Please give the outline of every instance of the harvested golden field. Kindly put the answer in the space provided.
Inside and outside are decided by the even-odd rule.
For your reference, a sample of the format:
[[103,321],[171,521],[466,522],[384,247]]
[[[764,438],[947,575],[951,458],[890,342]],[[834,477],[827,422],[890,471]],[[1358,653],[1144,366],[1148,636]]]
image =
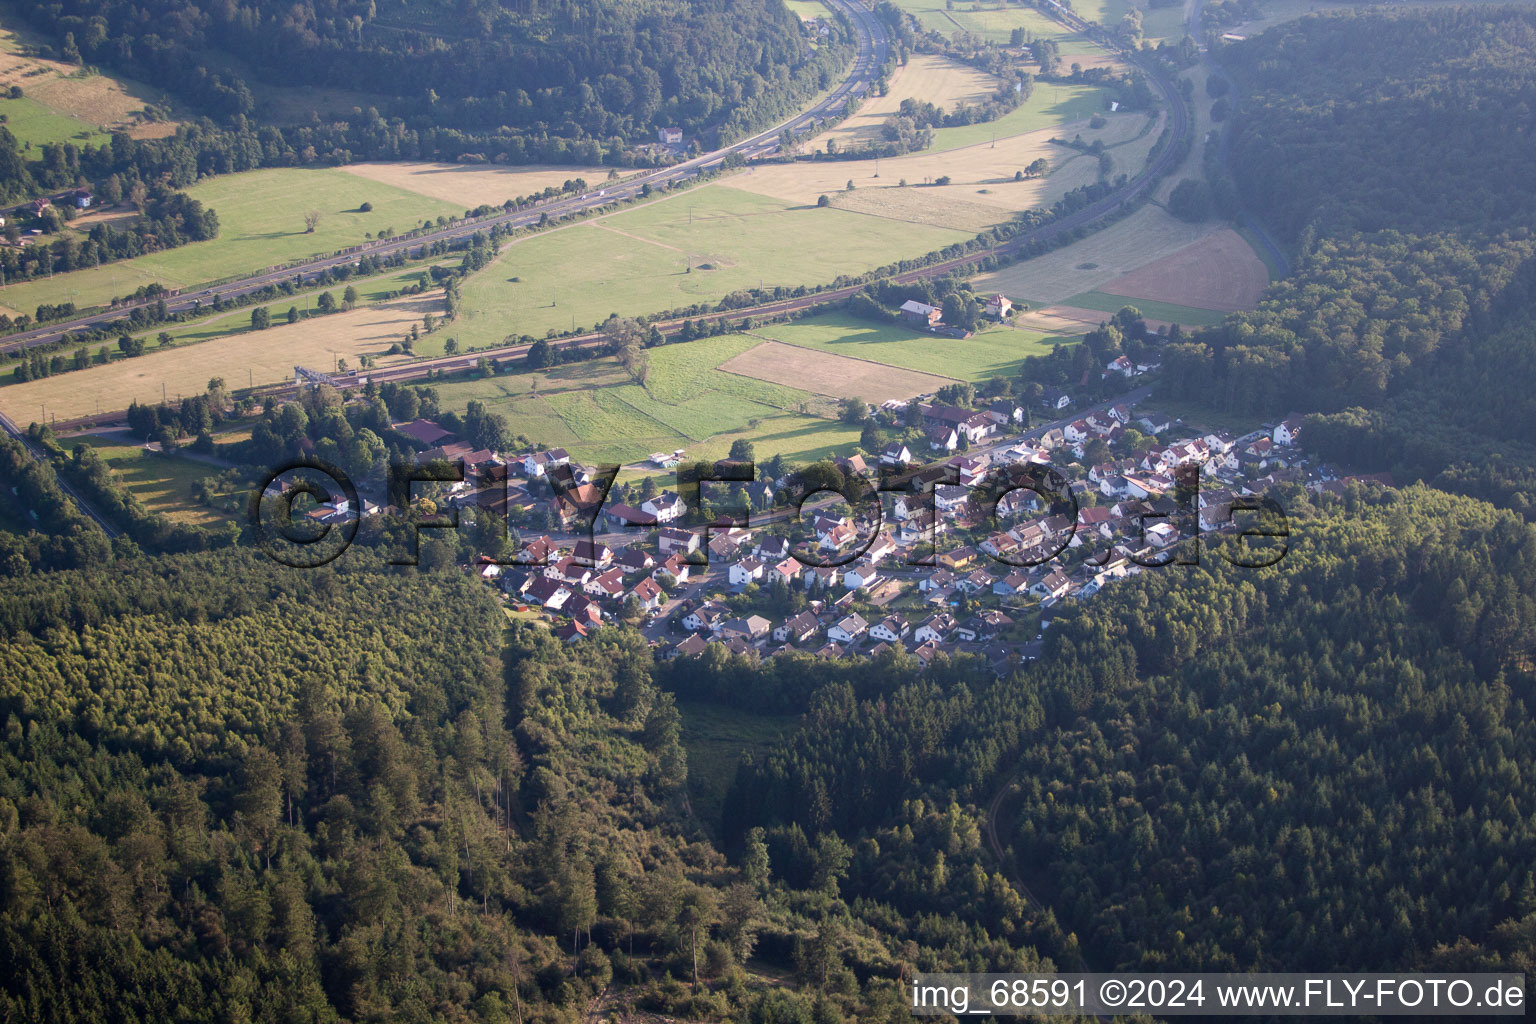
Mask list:
[[831,196],[831,205],[838,209],[919,224],[955,228],[977,233],[1010,218],[1011,214],[997,205],[962,198],[955,194],[961,190],[952,186],[948,188],[869,188],[839,192]]
[[[1014,319],[1015,325],[1032,330],[1066,335],[1087,333],[1109,320],[1112,313],[1063,305],[1056,305],[1018,315]],[[1170,326],[1170,322],[1156,319],[1149,316],[1143,318],[1147,325],[1158,330]]]
[[[1104,129],[1091,130],[1085,122],[1048,128],[941,152],[926,151],[888,159],[808,162],[756,166],[723,182],[728,186],[792,202],[813,205],[823,193],[841,208],[969,231],[1008,219],[1011,214],[1055,202],[1070,190],[1097,180],[1097,159],[1047,141],[1053,136],[1071,138],[1080,134],[1086,143],[1102,139],[1116,163],[1116,172],[1139,170],[1156,136],[1156,129],[1136,138],[1148,122],[1144,114],[1109,115]],[[1014,181],[1015,174],[1037,158],[1045,158],[1052,167],[1044,178]],[[908,182],[907,195],[891,196],[880,194],[900,189],[902,180]],[[948,176],[951,184],[939,187],[926,183]],[[988,220],[978,206],[992,207],[995,214]],[[854,195],[860,192],[875,192],[878,199]],[[850,180],[856,186],[851,194],[846,187]],[[945,206],[950,199],[964,205]]]
[[907,64],[898,68],[893,75],[886,95],[869,97],[861,106],[856,115],[807,143],[806,151],[825,150],[828,139],[835,139],[840,147],[861,146],[880,141],[882,124],[898,111],[902,100],[912,98],[931,103],[950,111],[962,105],[980,103],[997,90],[998,79],[946,57],[919,54],[911,56]]
[[211,377],[223,376],[232,388],[291,380],[295,364],[323,371],[332,366],[333,353],[355,368],[361,355],[370,355],[385,365],[408,358],[385,356],[386,351],[428,312],[441,315],[444,309],[441,293],[429,293],[284,325],[259,332],[245,332],[201,343],[167,349],[22,384],[0,387],[0,410],[22,424],[38,420],[45,405],[50,419],[68,419],[124,409],[133,401],[159,403],[162,393],[168,398],[204,392]]
[[[0,28],[0,87],[20,86],[26,96],[59,114],[102,128],[127,128],[134,131],[151,126],[142,112],[156,94],[147,87],[97,73],[86,72],[74,65],[19,53],[27,45],[14,31]],[[170,122],[164,130],[174,132],[175,124]]]
[[343,171],[432,198],[473,208],[482,205],[499,205],[510,199],[541,191],[547,187],[558,187],[568,179],[581,178],[594,188],[603,187],[609,168],[573,166],[509,166],[423,162],[396,163],[358,163],[340,167]]
[[1254,308],[1269,281],[1267,269],[1248,243],[1232,229],[1223,228],[1206,235],[1196,242],[1107,283],[1100,290],[1110,294],[1228,312]]
[[1171,254],[1220,228],[1217,222],[1194,226],[1179,220],[1160,207],[1147,205],[1124,219],[1060,250],[971,279],[976,290],[987,292],[999,291],[1012,298],[1042,303],[1059,302],[1084,292],[1094,290],[1144,265]]
[[954,383],[955,379],[881,364],[876,362],[836,355],[768,340],[720,364],[718,369],[745,377],[788,386],[835,398],[858,397],[874,405],[893,399],[904,400],[920,394],[929,394],[946,385]]

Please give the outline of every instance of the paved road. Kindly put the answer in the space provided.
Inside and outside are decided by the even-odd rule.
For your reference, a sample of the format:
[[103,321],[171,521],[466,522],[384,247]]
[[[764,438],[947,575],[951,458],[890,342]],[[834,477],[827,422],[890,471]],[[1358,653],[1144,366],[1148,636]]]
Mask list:
[[[988,255],[1009,255],[1035,243],[1046,242],[1123,210],[1170,170],[1178,150],[1191,131],[1189,112],[1173,82],[1158,68],[1134,53],[1123,52],[1124,59],[1143,70],[1160,94],[1170,118],[1171,138],[1158,157],[1115,192],[1073,213],[993,247],[893,276],[898,284],[945,276]],[[860,55],[849,78],[826,100],[781,126],[726,149],[650,175],[696,173],[697,166],[719,164],[729,152],[740,150],[755,156],[776,150],[781,127],[798,128],[840,110],[849,96],[863,92],[886,57],[889,44],[883,26],[861,6],[842,0],[829,0],[851,13],[861,32]],[[473,369],[481,359],[519,358],[527,352],[527,344],[513,344],[461,355],[414,361],[400,366],[331,375],[335,384],[344,390],[372,382],[415,380],[436,372],[454,373]],[[852,286],[792,299],[771,302],[692,319],[703,320],[781,315],[847,299],[863,286]],[[1103,35],[1072,12],[1053,3],[1051,13],[1106,48],[1112,48]],[[579,349],[596,347],[607,343],[602,333],[594,332],[560,339],[558,347]],[[57,423],[57,427],[117,421],[124,414],[120,411]],[[676,332],[684,322],[680,319],[656,323],[664,333]],[[293,385],[279,385],[260,392],[280,396],[294,391]],[[619,191],[634,194],[646,178],[628,180]],[[447,229],[463,232],[483,226],[504,216],[478,221],[474,228]],[[588,200],[597,206],[611,201],[611,196]]]
[[[413,253],[435,242],[457,240],[499,224],[520,227],[536,225],[546,214],[553,220],[637,197],[645,186],[656,187],[687,179],[721,165],[733,153],[749,159],[777,152],[781,131],[799,132],[840,113],[850,98],[866,93],[891,52],[886,27],[858,0],[825,0],[848,17],[859,35],[857,57],[846,79],[823,100],[778,125],[733,144],[675,165],[638,174],[573,197],[559,198],[511,211],[460,221],[444,228],[403,239],[377,240],[294,266],[262,272],[239,280],[166,297],[169,312],[185,312],[219,298],[232,299],[283,281],[313,282],[322,271],[357,261],[363,255],[383,256],[401,252]],[[0,341],[0,353],[56,342],[64,334],[121,318],[134,308],[153,304],[149,299],[11,335]]]

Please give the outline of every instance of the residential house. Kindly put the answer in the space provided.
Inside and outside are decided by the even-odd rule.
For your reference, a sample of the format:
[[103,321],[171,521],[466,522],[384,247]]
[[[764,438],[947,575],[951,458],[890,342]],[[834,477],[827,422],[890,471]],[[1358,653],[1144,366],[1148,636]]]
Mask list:
[[775,535],[766,535],[759,539],[754,552],[757,557],[766,562],[777,562],[789,556],[791,544],[787,538]]
[[842,575],[841,568],[837,566],[814,566],[802,572],[801,577],[807,590],[817,588],[828,589],[837,585],[841,579]]
[[896,542],[889,534],[882,533],[874,539],[864,553],[863,558],[873,565],[888,557],[895,555],[898,549]]
[[668,654],[670,658],[682,656],[692,657],[704,653],[709,643],[701,634],[694,633],[675,645]]
[[954,452],[958,447],[959,439],[957,431],[952,427],[941,425],[930,428],[927,432],[926,437],[930,448],[937,451]]
[[623,594],[624,588],[623,574],[620,568],[613,567],[589,579],[583,586],[584,592],[590,596],[598,598],[617,599]]
[[815,615],[808,611],[802,611],[784,622],[773,630],[774,640],[783,643],[801,644],[816,634],[821,629],[821,624]]
[[1290,446],[1297,443],[1300,435],[1301,427],[1301,418],[1293,415],[1289,417],[1276,426],[1272,433],[1272,440],[1275,445]]
[[781,580],[786,584],[791,584],[798,579],[803,569],[802,563],[791,556],[783,559],[772,567],[770,579]]
[[868,631],[868,622],[856,613],[851,613],[838,621],[827,630],[828,639],[834,642],[845,644],[854,643]]
[[992,590],[995,595],[1002,596],[1020,596],[1028,591],[1030,584],[1028,575],[1020,569],[1016,569],[1003,578],[994,582]]
[[682,625],[687,629],[695,632],[705,630],[716,632],[719,625],[725,621],[730,611],[721,601],[707,601],[688,612],[682,619]]
[[954,627],[954,618],[947,612],[940,612],[930,616],[917,626],[913,632],[913,640],[919,643],[944,643]]
[[596,573],[590,568],[577,563],[574,557],[568,555],[561,558],[547,566],[544,570],[545,577],[579,587],[583,587]]
[[1052,387],[1047,387],[1042,390],[1041,401],[1042,405],[1048,409],[1058,411],[1067,409],[1071,404],[1071,398],[1068,393],[1060,389]]
[[969,567],[976,557],[976,551],[968,546],[961,546],[938,555],[936,561],[939,566],[954,571]]
[[872,588],[879,582],[880,578],[874,565],[861,561],[843,571],[842,577],[843,586],[849,591]]
[[1110,373],[1114,373],[1126,378],[1132,377],[1136,372],[1135,364],[1127,356],[1121,355],[1107,364],[1106,370]]
[[551,610],[559,610],[571,596],[573,592],[561,582],[546,576],[531,577],[524,595],[527,599]]
[[540,452],[532,453],[524,457],[522,461],[523,475],[531,479],[545,476],[548,471],[552,466],[569,464],[570,459],[569,455],[563,447]]
[[691,531],[672,527],[662,528],[658,533],[658,547],[660,554],[664,557],[676,554],[691,554],[698,551],[700,546],[700,540],[699,535]]
[[600,569],[608,567],[614,560],[614,551],[604,543],[585,540],[578,540],[574,546],[573,557],[577,560]]
[[631,546],[623,549],[615,556],[615,565],[626,573],[641,572],[651,569],[656,565],[656,561],[649,552],[638,546]]
[[764,576],[765,566],[753,557],[749,556],[729,566],[729,580],[732,586],[742,586],[750,583],[761,582]]
[[997,320],[1002,320],[1008,317],[1013,312],[1013,304],[1007,297],[999,293],[988,297],[984,305],[984,311],[987,316]]
[[658,580],[664,576],[670,576],[678,583],[683,583],[689,580],[691,573],[691,566],[678,554],[674,554],[657,566],[651,577]]
[[1060,569],[1056,569],[1031,586],[1029,592],[1044,600],[1053,600],[1061,597],[1070,588],[1070,582],[1068,578]]
[[653,497],[643,501],[640,507],[642,511],[648,512],[655,516],[657,521],[663,523],[670,523],[682,516],[686,510],[686,504],[680,496],[674,492],[662,491]]
[[567,643],[576,642],[585,638],[588,634],[587,630],[579,621],[573,620],[562,624],[553,630],[553,634],[557,639]]
[[721,624],[718,631],[720,638],[728,641],[736,637],[748,643],[755,643],[768,637],[771,629],[771,621],[759,615],[750,615],[744,618],[730,620]]
[[438,445],[453,438],[453,434],[433,421],[419,418],[411,421],[393,425],[394,430],[425,445],[432,446]]
[[664,145],[681,145],[684,135],[683,130],[679,127],[662,127],[658,129],[658,140]]
[[602,620],[602,609],[598,604],[583,594],[573,593],[564,606],[562,612],[585,626],[592,627],[600,625]]
[[659,609],[665,602],[665,595],[660,586],[652,579],[647,577],[640,580],[631,591],[630,595],[636,597],[647,612],[653,612]]
[[914,300],[908,300],[902,304],[898,312],[903,321],[914,327],[930,328],[938,325],[942,319],[942,309],[934,306]]
[[869,633],[872,638],[893,643],[897,643],[903,641],[911,631],[910,623],[901,615],[892,615],[887,617],[880,622],[870,627]]
[[879,460],[882,465],[891,466],[898,466],[905,465],[913,461],[913,455],[907,446],[899,442],[889,442],[881,451]]

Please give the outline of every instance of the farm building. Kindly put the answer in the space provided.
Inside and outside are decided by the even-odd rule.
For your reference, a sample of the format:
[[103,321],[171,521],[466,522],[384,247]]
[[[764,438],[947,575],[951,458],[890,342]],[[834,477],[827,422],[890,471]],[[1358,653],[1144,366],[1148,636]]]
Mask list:
[[914,300],[909,300],[900,307],[899,312],[904,321],[912,325],[922,327],[931,327],[936,326],[941,322],[942,311],[937,307]]

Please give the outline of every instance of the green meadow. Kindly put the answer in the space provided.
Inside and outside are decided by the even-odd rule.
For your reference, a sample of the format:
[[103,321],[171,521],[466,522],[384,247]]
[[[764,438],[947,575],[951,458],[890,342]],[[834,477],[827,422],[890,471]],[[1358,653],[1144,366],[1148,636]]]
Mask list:
[[496,262],[464,283],[460,317],[453,332],[463,347],[486,347],[523,334],[541,337],[552,329],[590,328],[615,312],[632,317],[703,302],[713,305],[732,291],[758,287],[816,285],[971,238],[966,232],[868,217],[848,211],[793,204],[715,183],[655,203],[524,238],[504,248]]
[[935,130],[933,145],[926,152],[941,152],[979,144],[998,138],[1004,138],[1087,118],[1106,109],[1104,99],[1107,90],[1087,85],[1036,82],[1030,100],[994,121]]
[[1100,311],[1111,314],[1131,305],[1148,318],[1194,326],[1208,326],[1220,324],[1226,316],[1224,312],[1160,301],[1121,296],[1099,291],[1091,291],[1063,300],[1060,305]]
[[858,431],[813,413],[825,402],[805,392],[720,371],[718,365],[759,344],[761,339],[731,335],[663,346],[649,351],[649,372],[643,386],[630,379],[613,359],[607,358],[481,379],[437,384],[443,406],[460,412],[474,399],[507,417],[511,429],[544,445],[562,446],[591,461],[629,463],[643,460],[651,451],[684,448],[695,458],[723,458],[734,440],[744,436],[757,444],[760,458],[779,453],[796,461],[809,461],[857,442]]
[[[186,191],[219,214],[219,238],[133,259],[0,288],[0,304],[28,313],[44,302],[72,301],[82,308],[100,305],[152,282],[176,289],[246,273],[362,243],[367,235],[391,228],[403,233],[427,218],[462,216],[464,208],[332,169],[275,168],[209,178]],[[322,215],[313,234],[305,232],[304,214],[312,209]],[[370,213],[359,210],[364,201],[372,205]]]
[[1049,336],[1044,333],[992,325],[967,339],[946,338],[910,330],[900,325],[880,324],[835,312],[790,323],[765,325],[757,333],[788,344],[935,374],[977,381],[991,377],[1015,374],[1024,356],[1046,353],[1057,344],[1075,339]]
[[[72,142],[78,145],[99,145],[109,140],[110,136],[95,126],[60,112],[29,97],[0,99],[0,114],[5,116],[4,126],[24,147]],[[39,153],[27,153],[29,159],[40,159]]]
[[218,523],[232,518],[217,508],[204,507],[191,501],[191,488],[194,482],[220,473],[216,467],[174,456],[169,457],[149,452],[136,445],[101,437],[83,436],[60,439],[67,449],[81,442],[92,447],[109,467],[118,481],[141,500],[149,510],[163,513],[179,521],[202,524]]
[[[1007,43],[1015,27],[1027,29],[1030,39],[1047,38],[1057,40],[1062,58],[1102,51],[1096,45],[1068,27],[1034,8],[1020,5],[993,3],[956,3],[953,10],[949,9],[947,0],[896,0],[897,6],[918,19],[924,27],[948,37],[959,31],[971,32],[993,42]],[[1093,17],[1087,10],[1080,10],[1084,17]]]

